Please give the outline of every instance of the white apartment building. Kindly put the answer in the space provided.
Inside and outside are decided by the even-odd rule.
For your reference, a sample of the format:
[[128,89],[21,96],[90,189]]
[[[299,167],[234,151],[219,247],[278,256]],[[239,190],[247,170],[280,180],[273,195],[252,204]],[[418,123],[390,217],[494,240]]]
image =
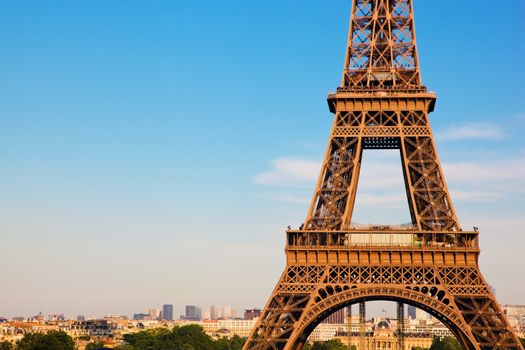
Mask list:
[[149,309],[148,310],[149,319],[151,320],[156,320],[160,319],[161,314],[161,310],[156,308],[151,308]]
[[[341,332],[346,332],[348,327],[348,326],[344,324],[340,324],[320,323],[314,330],[311,334],[308,339],[309,342],[323,341],[327,341],[333,339],[336,335],[336,333]],[[360,331],[357,326],[354,331]]]
[[176,324],[180,326],[192,324],[198,325],[202,327],[206,333],[216,338],[226,337],[230,337],[234,335],[238,335],[240,337],[248,337],[255,326],[257,319],[250,320],[234,319],[230,319],[226,320],[212,320],[194,321],[184,320],[176,321]]
[[515,329],[519,336],[525,336],[525,305],[500,305],[503,311],[512,327]]

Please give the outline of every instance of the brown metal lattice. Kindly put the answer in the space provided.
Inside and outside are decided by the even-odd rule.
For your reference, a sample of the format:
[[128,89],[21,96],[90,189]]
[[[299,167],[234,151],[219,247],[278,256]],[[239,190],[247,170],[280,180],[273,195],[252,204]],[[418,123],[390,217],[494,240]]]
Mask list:
[[[353,0],[351,24],[342,83],[337,92],[328,96],[329,108],[335,115],[333,128],[319,178],[306,220],[301,230],[287,232],[287,266],[254,330],[244,346],[244,350],[301,350],[314,327],[331,313],[346,306],[370,300],[389,300],[420,307],[441,320],[456,336],[464,349],[489,350],[524,350],[498,305],[478,266],[479,248],[477,231],[462,231],[456,216],[438,157],[428,115],[434,109],[435,95],[428,92],[421,82],[415,37],[412,0]],[[398,229],[388,227],[373,227],[357,230],[350,226],[355,199],[363,149],[387,149],[399,149],[402,161],[405,183],[413,227]]]

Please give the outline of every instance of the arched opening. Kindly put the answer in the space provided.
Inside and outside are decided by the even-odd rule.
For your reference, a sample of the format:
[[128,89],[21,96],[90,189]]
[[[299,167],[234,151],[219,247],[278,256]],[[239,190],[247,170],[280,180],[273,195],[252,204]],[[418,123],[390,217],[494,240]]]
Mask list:
[[[313,330],[308,339],[309,345],[318,348],[325,348],[334,347],[355,350],[367,349],[372,350],[384,350],[417,349],[422,350],[430,348],[435,341],[434,337],[443,338],[446,343],[457,339],[449,329],[438,320],[423,310],[410,305],[385,301],[371,301],[364,303],[359,303],[339,309],[327,317]],[[454,339],[444,339],[450,337]]]
[[376,293],[377,294],[362,295],[349,298],[339,298],[339,301],[323,309],[308,319],[308,321],[300,327],[299,331],[294,339],[290,339],[291,349],[297,350],[301,350],[316,327],[326,318],[338,310],[364,302],[383,301],[399,302],[416,308],[424,311],[438,320],[451,332],[465,350],[472,350],[477,349],[470,340],[468,335],[461,325],[454,321],[452,312],[446,315],[437,309],[437,303],[434,303],[435,306],[432,305],[430,296],[427,301],[425,298],[416,299],[409,296],[396,295],[392,295]]

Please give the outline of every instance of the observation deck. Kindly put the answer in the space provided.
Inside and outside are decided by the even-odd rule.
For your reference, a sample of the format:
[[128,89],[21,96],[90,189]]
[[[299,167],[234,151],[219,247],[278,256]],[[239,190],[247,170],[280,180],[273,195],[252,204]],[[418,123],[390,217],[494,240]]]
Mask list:
[[327,99],[328,105],[331,113],[335,113],[339,111],[379,110],[424,110],[430,113],[434,111],[436,100],[436,93],[433,91],[428,91],[426,87],[422,86],[415,88],[389,87],[344,88],[346,87],[339,87],[336,92],[329,93]]
[[353,264],[370,264],[387,265],[392,264],[427,265],[476,265],[480,250],[479,245],[478,231],[423,231],[412,229],[394,229],[379,227],[372,227],[365,229],[352,229],[343,231],[311,230],[288,230],[285,250],[289,263],[302,264],[306,263]]

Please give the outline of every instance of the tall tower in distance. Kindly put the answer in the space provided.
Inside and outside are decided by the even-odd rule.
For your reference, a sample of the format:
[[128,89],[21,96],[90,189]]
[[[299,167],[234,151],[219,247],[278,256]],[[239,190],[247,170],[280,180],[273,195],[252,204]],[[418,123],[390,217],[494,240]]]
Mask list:
[[[301,350],[313,329],[329,315],[350,305],[359,304],[360,319],[364,320],[365,302],[373,300],[397,301],[401,316],[406,303],[423,310],[438,319],[452,331],[465,350],[524,350],[478,267],[479,249],[478,230],[464,231],[459,224],[440,163],[428,115],[434,110],[436,96],[422,84],[417,51],[412,0],[353,0],[350,30],[341,84],[336,93],[328,95],[328,105],[335,118],[319,177],[305,221],[299,230],[287,230],[286,235],[286,267],[243,350]],[[399,151],[412,225],[399,227],[387,226],[353,227],[352,218],[363,152],[364,150],[391,149]]]
[[185,308],[185,315],[184,319],[197,321],[202,319],[202,312],[200,307],[193,305],[186,305]]
[[162,308],[162,312],[161,315],[163,320],[173,321],[173,305],[169,304],[165,304]]

